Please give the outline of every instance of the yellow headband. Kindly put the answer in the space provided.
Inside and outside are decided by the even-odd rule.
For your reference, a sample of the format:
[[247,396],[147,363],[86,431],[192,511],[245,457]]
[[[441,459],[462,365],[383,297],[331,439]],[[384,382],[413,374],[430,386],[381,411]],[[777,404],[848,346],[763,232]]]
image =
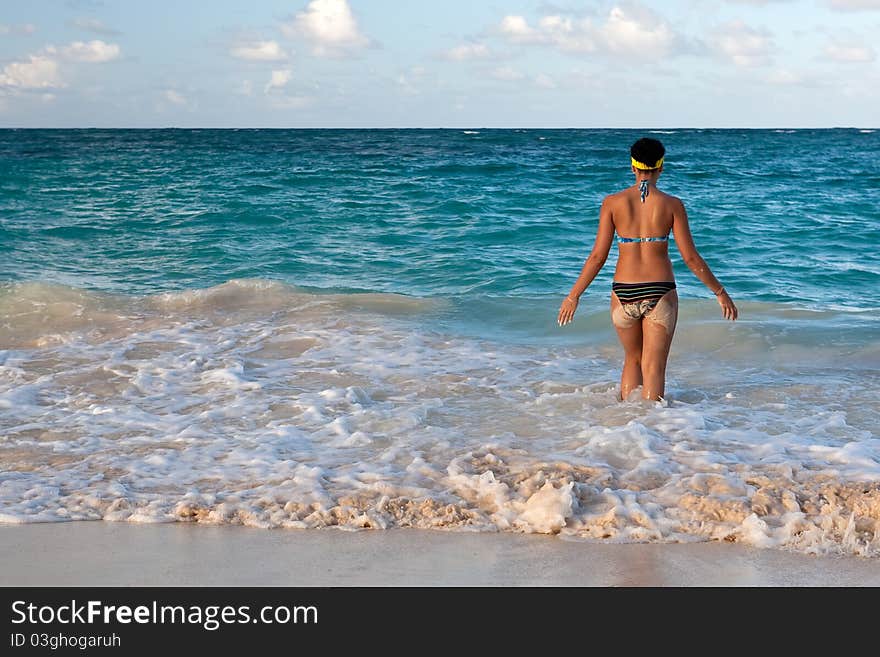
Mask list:
[[637,169],[644,170],[651,170],[660,168],[662,166],[664,159],[662,156],[653,167],[649,165],[641,162],[635,159],[636,158],[631,158],[632,166]]

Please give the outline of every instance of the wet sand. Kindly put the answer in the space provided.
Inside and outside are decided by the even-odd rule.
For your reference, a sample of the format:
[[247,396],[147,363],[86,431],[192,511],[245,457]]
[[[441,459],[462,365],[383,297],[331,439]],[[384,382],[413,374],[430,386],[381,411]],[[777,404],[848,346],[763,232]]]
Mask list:
[[569,586],[880,586],[880,560],[854,557],[819,557],[774,550],[761,550],[727,543],[657,544],[601,544],[569,541],[550,536],[501,533],[469,533],[402,529],[382,531],[296,530],[264,530],[225,526],[200,526],[180,523],[144,525],[100,522],[0,525],[0,583],[4,586],[166,585],[349,586],[554,585]]

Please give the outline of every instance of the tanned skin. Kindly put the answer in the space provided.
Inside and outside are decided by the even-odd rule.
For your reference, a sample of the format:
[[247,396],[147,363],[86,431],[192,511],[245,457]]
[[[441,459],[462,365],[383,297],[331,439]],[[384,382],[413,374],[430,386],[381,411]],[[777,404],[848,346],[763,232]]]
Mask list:
[[[562,303],[558,315],[558,324],[562,326],[572,321],[580,297],[605,264],[615,233],[624,237],[640,237],[663,236],[672,231],[675,243],[686,265],[716,296],[724,319],[737,320],[737,308],[694,245],[685,208],[681,200],[657,189],[656,184],[663,170],[662,166],[658,169],[648,171],[632,168],[636,180],[633,186],[606,197],[601,206],[598,230],[592,250],[569,294]],[[675,290],[670,290],[644,318],[636,321],[621,321],[620,301],[612,291],[611,311],[614,324],[625,353],[620,393],[623,400],[640,385],[643,399],[661,400],[665,392],[666,365],[677,319],[678,298]],[[623,283],[637,283],[657,281],[675,281],[668,250],[668,242],[638,242],[620,244],[614,280]],[[643,204],[640,198],[639,183],[646,179],[651,189]]]

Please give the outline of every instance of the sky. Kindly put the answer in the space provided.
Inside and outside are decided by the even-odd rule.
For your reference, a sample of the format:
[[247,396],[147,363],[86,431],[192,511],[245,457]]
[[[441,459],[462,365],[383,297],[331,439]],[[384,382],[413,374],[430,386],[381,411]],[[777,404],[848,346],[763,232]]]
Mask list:
[[0,0],[0,127],[795,127],[878,126],[880,114],[880,0],[585,0],[580,2],[511,0],[211,0],[28,0]]

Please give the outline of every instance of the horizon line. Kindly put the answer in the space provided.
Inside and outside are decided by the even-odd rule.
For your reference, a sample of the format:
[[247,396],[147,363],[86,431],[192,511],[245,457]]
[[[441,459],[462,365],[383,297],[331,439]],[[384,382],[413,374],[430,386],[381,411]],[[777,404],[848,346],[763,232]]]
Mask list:
[[621,126],[614,127],[586,126],[475,126],[471,125],[455,126],[240,126],[169,125],[165,126],[0,126],[0,130],[635,130],[658,131],[685,130],[845,130],[849,129],[868,130],[880,130],[880,128],[872,126],[781,126],[777,125],[767,126],[689,126],[667,127]]

